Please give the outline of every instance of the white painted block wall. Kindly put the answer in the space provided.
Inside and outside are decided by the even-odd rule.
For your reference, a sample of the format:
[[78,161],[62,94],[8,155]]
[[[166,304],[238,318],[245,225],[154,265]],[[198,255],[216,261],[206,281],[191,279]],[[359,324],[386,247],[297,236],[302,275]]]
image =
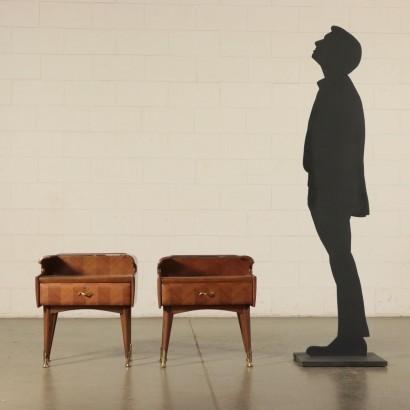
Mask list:
[[[36,261],[43,255],[60,252],[129,252],[139,258],[138,297],[134,316],[160,315],[156,300],[156,262],[167,254],[247,254],[254,257],[258,286],[257,306],[253,315],[335,315],[335,290],[325,253],[316,235],[306,204],[306,177],[301,164],[306,125],[322,71],[310,57],[315,43],[334,25],[340,25],[355,34],[363,46],[363,61],[352,77],[362,97],[366,116],[367,134],[365,166],[372,216],[353,220],[353,248],[362,281],[368,315],[410,315],[410,1],[404,0],[93,0],[38,1],[8,0],[0,2],[0,317],[41,316],[41,310],[35,307],[34,276],[40,272]],[[90,311],[75,313],[79,316],[97,314]]]

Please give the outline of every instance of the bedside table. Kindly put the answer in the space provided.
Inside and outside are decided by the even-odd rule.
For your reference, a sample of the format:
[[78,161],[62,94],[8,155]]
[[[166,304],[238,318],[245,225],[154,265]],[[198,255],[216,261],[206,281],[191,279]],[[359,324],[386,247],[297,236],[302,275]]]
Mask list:
[[246,355],[246,360],[248,367],[252,367],[251,335],[250,320],[250,306],[255,306],[256,296],[256,278],[252,273],[252,267],[254,260],[248,256],[224,255],[176,255],[162,258],[158,264],[158,273],[157,286],[159,307],[163,307],[162,343],[160,360],[162,368],[166,366],[168,348],[173,318],[174,314],[201,309],[215,309],[231,311],[237,313]]
[[125,356],[126,360],[126,367],[130,366],[132,350],[131,339],[131,308],[134,304],[135,286],[135,276],[137,268],[136,260],[132,256],[125,254],[58,254],[43,257],[39,262],[41,266],[41,274],[35,278],[37,307],[43,306],[44,316],[44,338],[43,367],[48,367],[58,313],[70,310],[85,309],[95,309],[119,313],[121,318]]

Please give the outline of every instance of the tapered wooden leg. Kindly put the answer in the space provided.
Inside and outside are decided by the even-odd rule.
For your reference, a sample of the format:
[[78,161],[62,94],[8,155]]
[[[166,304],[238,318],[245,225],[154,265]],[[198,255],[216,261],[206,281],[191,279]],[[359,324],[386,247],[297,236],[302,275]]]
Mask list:
[[125,367],[130,367],[130,363],[132,354],[131,333],[131,307],[124,307],[121,313],[120,313],[122,329],[123,337],[124,349],[126,360]]
[[170,337],[173,319],[173,315],[172,308],[168,307],[163,307],[163,315],[162,336],[161,355],[160,357],[161,367],[164,368],[166,367],[167,355],[168,348]]
[[252,360],[251,339],[250,314],[250,308],[251,307],[247,306],[242,309],[242,311],[238,313],[238,319],[239,319],[242,336],[244,347],[246,354],[246,360],[248,368],[253,366]]
[[[53,342],[55,331],[57,321],[58,317],[58,313],[50,313],[52,325],[51,337],[50,346],[50,354],[51,356],[51,349]],[[50,356],[49,358],[50,361]]]
[[44,306],[43,313],[44,311],[44,317],[43,321],[44,327],[44,339],[43,362],[43,367],[45,368],[49,367],[49,361],[51,349],[52,342],[53,326],[53,321],[52,316],[50,312],[50,307],[48,307]]
[[242,337],[243,339],[243,331],[240,317],[240,313],[238,311],[237,315],[239,324]]

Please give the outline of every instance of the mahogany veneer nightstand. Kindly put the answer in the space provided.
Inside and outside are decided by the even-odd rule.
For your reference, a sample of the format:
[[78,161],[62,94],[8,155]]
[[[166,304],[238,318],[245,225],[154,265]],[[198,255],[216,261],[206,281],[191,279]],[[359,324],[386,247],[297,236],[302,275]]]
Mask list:
[[44,314],[44,338],[43,367],[49,367],[50,354],[58,315],[59,312],[80,309],[96,309],[119,313],[121,318],[125,356],[126,360],[126,367],[130,366],[132,350],[131,339],[131,308],[134,304],[135,286],[135,275],[137,268],[136,260],[132,256],[125,254],[57,254],[43,257],[39,262],[41,266],[41,274],[35,278],[37,307],[43,306]]
[[250,306],[255,306],[256,298],[256,278],[252,273],[252,267],[254,260],[248,256],[224,255],[179,255],[162,258],[158,264],[158,299],[159,307],[163,306],[163,318],[162,341],[160,361],[162,367],[166,367],[167,354],[173,318],[174,314],[201,309],[217,309],[231,311],[237,313],[244,346],[246,354],[246,360],[248,367],[252,367],[251,335],[250,320]]

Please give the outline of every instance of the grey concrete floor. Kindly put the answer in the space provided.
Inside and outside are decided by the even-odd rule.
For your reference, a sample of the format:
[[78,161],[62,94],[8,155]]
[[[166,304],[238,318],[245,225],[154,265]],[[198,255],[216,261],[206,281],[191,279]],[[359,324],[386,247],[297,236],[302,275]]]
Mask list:
[[124,368],[120,319],[59,319],[57,326],[49,369],[42,369],[42,319],[0,319],[0,409],[122,409],[222,410],[261,409],[318,409],[322,410],[359,409],[383,410],[410,409],[410,318],[369,319],[369,324],[372,335],[368,340],[369,349],[390,362],[388,368],[300,368],[293,362],[292,351],[302,351],[310,344],[324,344],[331,340],[335,332],[336,319],[296,318],[252,318],[252,335],[254,367],[247,369],[237,319],[233,318],[191,318],[175,317],[173,326],[166,370],[159,367],[159,352],[161,333],[161,318],[133,319],[133,360],[131,368]]

